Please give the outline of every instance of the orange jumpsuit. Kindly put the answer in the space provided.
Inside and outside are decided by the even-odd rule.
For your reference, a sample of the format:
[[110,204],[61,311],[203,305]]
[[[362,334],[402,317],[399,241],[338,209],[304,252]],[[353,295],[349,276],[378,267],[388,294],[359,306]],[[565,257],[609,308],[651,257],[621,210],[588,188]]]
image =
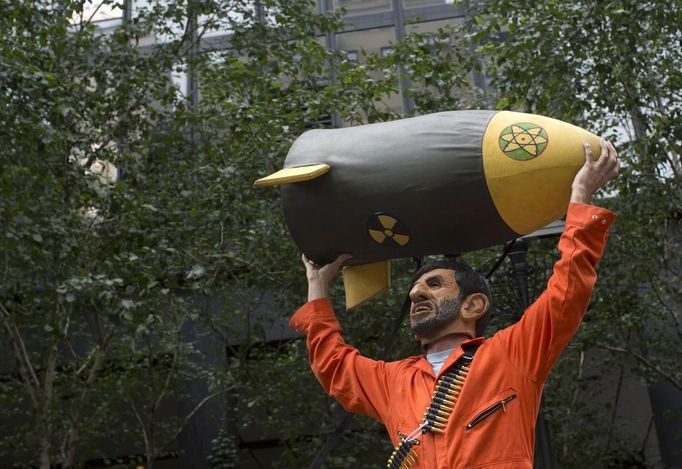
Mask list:
[[[518,322],[487,339],[480,337],[463,344],[480,344],[444,433],[429,432],[421,437],[421,444],[416,446],[417,462],[413,467],[430,469],[475,468],[533,468],[535,425],[543,386],[552,366],[577,329],[587,308],[596,278],[595,267],[603,252],[607,237],[607,231],[615,216],[612,212],[595,206],[575,203],[569,206],[564,233],[559,242],[560,259],[556,263],[547,288],[527,310]],[[377,361],[364,357],[342,339],[340,326],[327,298],[306,303],[291,318],[290,327],[306,335],[312,370],[326,391],[337,399],[347,410],[377,419],[385,425],[394,446],[400,443],[400,435],[410,434],[421,422],[437,379],[424,355],[391,362]],[[441,374],[464,353],[459,345],[442,366]]]

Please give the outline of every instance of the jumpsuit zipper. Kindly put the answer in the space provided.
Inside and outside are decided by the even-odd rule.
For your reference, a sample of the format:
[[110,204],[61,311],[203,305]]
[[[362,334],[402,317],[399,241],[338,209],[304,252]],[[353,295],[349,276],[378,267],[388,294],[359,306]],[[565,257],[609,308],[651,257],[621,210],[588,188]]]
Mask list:
[[500,409],[505,409],[506,404],[515,399],[517,394],[513,394],[508,397],[499,401],[498,401],[478,414],[466,425],[467,431],[488,417],[495,412]]

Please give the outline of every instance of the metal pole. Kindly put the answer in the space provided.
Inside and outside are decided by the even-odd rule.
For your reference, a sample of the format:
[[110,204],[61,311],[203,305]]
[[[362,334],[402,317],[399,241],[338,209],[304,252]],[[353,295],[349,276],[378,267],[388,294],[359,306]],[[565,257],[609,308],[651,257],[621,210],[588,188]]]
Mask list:
[[128,23],[133,20],[132,19],[132,0],[124,0],[123,5],[123,24]]
[[[403,0],[392,0],[395,35],[397,41],[399,41],[406,36],[405,25],[405,18],[403,6]],[[402,98],[404,113],[410,113],[414,108],[414,103],[411,97],[408,96],[406,92],[412,87],[411,81],[405,77],[406,69],[401,65],[399,65],[399,81]]]
[[[334,31],[327,31],[325,34],[325,45],[326,49],[332,52],[337,52],[336,39],[336,35]],[[333,11],[333,0],[321,0],[320,5],[321,15]],[[336,128],[341,127],[342,123],[339,113],[335,111],[331,113],[331,117],[332,127]],[[334,63],[330,62],[330,80],[332,84],[336,82],[337,75]]]
[[[470,46],[469,51],[473,59],[472,75],[473,79],[474,89],[479,91],[482,96],[482,103],[485,109],[490,109],[491,105],[489,101],[489,90],[483,69],[483,65],[478,56],[476,50],[478,46],[478,43],[471,43]],[[468,20],[469,2],[468,0],[464,0],[463,4],[464,14],[464,18],[465,24]]]

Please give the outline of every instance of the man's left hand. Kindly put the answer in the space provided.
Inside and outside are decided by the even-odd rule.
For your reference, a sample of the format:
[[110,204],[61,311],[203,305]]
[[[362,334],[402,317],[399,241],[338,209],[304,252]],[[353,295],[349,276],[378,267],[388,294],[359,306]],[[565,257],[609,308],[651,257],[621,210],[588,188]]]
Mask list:
[[595,192],[602,187],[609,181],[617,176],[619,168],[619,160],[615,149],[613,145],[602,138],[600,141],[601,153],[599,159],[593,162],[591,146],[587,143],[584,144],[586,162],[576,175],[572,184],[572,191],[570,201],[589,204]]

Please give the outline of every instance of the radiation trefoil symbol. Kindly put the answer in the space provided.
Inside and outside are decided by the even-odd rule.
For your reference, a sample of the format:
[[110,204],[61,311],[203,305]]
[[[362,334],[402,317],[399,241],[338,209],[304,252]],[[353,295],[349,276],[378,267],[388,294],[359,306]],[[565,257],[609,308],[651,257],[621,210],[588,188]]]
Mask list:
[[406,226],[393,216],[381,212],[377,212],[370,217],[367,224],[369,236],[376,242],[385,246],[394,247],[402,247],[408,244],[410,239],[409,231]]
[[518,123],[507,127],[501,132],[499,139],[500,147],[505,154],[510,157],[517,160],[529,160],[538,156],[544,151],[548,144],[548,137],[546,131],[541,127],[532,123]]

